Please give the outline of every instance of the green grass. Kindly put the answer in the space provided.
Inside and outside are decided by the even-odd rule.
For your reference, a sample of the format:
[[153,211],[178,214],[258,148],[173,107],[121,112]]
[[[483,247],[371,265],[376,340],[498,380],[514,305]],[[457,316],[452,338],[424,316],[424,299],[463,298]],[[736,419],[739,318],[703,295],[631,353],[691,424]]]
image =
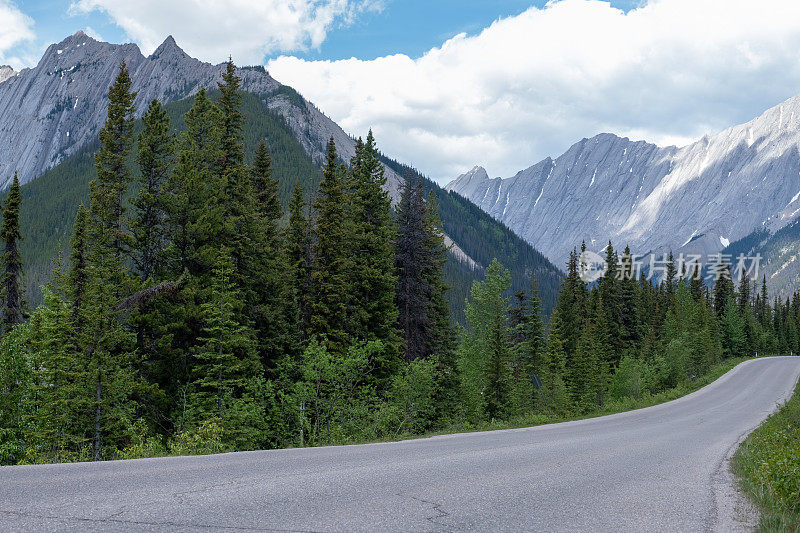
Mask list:
[[800,383],[798,383],[793,397],[744,440],[733,458],[733,467],[743,488],[761,510],[761,517],[757,531],[768,532],[800,532],[800,393]]

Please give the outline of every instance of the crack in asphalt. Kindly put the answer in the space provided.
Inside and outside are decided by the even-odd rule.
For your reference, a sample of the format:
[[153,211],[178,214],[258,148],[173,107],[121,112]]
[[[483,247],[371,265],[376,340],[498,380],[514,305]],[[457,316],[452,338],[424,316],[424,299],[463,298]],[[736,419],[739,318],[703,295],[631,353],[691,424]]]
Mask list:
[[433,525],[444,528],[448,531],[458,531],[454,526],[437,522],[437,520],[440,520],[450,516],[450,514],[442,509],[443,505],[442,503],[429,500],[412,495],[407,496],[413,500],[432,506],[431,507],[433,511],[439,515],[435,516],[426,516],[425,519]]

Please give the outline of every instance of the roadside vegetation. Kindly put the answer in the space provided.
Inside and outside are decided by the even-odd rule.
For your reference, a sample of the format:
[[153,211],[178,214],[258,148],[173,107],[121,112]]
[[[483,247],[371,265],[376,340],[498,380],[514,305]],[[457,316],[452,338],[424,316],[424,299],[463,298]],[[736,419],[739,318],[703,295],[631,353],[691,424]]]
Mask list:
[[229,61],[215,102],[201,89],[183,118],[187,129],[175,136],[169,115],[158,101],[151,102],[136,136],[131,78],[124,65],[109,92],[108,120],[100,133],[88,206],[79,205],[68,250],[56,257],[52,281],[43,288],[43,304],[31,311],[23,295],[20,213],[24,203],[16,177],[3,205],[2,302],[0,320],[0,464],[60,462],[356,443],[426,435],[438,432],[513,427],[606,414],[670,400],[704,385],[743,357],[800,351],[800,297],[771,303],[764,277],[759,290],[720,256],[711,287],[699,268],[689,269],[669,253],[651,279],[642,275],[630,250],[606,246],[606,270],[590,285],[583,278],[586,255],[573,249],[552,313],[546,317],[533,264],[529,286],[519,291],[508,268],[495,258],[471,285],[461,321],[452,319],[445,274],[448,257],[436,193],[409,178],[396,205],[389,198],[379,150],[371,132],[356,144],[355,156],[344,162],[331,138],[316,191],[304,191],[299,176],[285,210],[267,142],[258,142],[248,164],[239,77]]
[[799,382],[793,397],[749,436],[741,445],[733,459],[733,467],[739,478],[744,489],[760,508],[761,516],[758,530],[764,532],[800,532],[800,393]]

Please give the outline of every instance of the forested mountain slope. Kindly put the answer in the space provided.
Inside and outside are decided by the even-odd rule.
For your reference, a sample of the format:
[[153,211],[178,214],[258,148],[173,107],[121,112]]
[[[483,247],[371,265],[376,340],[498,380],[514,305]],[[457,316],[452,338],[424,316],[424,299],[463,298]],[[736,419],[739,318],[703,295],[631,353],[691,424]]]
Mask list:
[[[150,56],[145,58],[134,44],[117,45],[99,42],[80,32],[48,48],[37,67],[14,74],[0,85],[0,185],[4,186],[17,170],[24,186],[21,217],[26,278],[31,305],[41,302],[39,290],[60,247],[66,248],[77,206],[88,203],[88,183],[95,175],[93,155],[97,145],[96,137],[107,108],[106,92],[123,59],[131,72],[137,116],[142,114],[153,97],[164,101],[174,130],[183,130],[183,115],[190,108],[193,94],[201,88],[215,89],[225,66],[204,63],[190,57],[170,37]],[[274,80],[262,67],[245,67],[238,69],[244,91],[245,141],[248,158],[261,138],[266,140],[280,185],[280,195],[285,207],[296,180],[303,182],[307,196],[313,194],[320,179],[326,142],[333,137],[341,160],[347,164],[355,152],[355,140],[298,93]],[[453,260],[447,265],[449,282],[453,289],[448,295],[456,317],[463,318],[460,312],[471,282],[482,277],[482,271],[496,256],[511,269],[515,289],[527,288],[534,271],[542,280],[543,309],[549,312],[555,299],[560,273],[531,247],[464,199],[448,194],[426,179],[426,188],[434,188],[439,196],[443,222]],[[400,173],[409,169],[386,160],[387,190],[395,201],[399,198]]]
[[[511,271],[512,291],[528,290],[535,274],[541,294],[543,311],[547,315],[553,309],[563,274],[541,253],[503,224],[499,223],[469,200],[458,194],[444,189],[411,167],[384,157],[384,163],[406,179],[421,179],[427,195],[432,190],[438,199],[440,216],[444,232],[456,242],[461,250],[476,262],[478,267],[486,268],[495,257]],[[476,275],[469,269],[465,269],[463,261],[448,262],[445,269],[452,288],[449,294],[451,309],[459,309],[459,317],[472,280]]]
[[[549,312],[554,304],[562,274],[539,253],[503,225],[495,221],[467,200],[444,190],[404,165],[385,159],[384,163],[399,175],[424,180],[426,191],[434,190],[439,200],[443,230],[475,264],[465,261],[463,255],[452,252],[446,266],[447,282],[451,287],[448,298],[454,316],[459,320],[463,319],[463,304],[473,280],[482,279],[482,270],[496,257],[512,271],[514,291],[530,288],[531,274],[536,273],[541,289],[544,311]],[[94,155],[97,145],[94,141],[38,178],[22,186],[23,202],[21,222],[23,236],[22,251],[26,267],[26,282],[30,304],[37,305],[41,300],[40,286],[46,282],[59,249],[66,250],[78,204],[88,205],[89,193],[88,183],[95,177]],[[286,208],[294,184],[300,180],[308,198],[313,197],[321,177],[319,169],[298,141],[284,117],[269,109],[267,97],[243,93],[243,111],[246,117],[245,142],[246,153],[250,159],[260,139],[266,141],[272,160],[274,175],[279,180],[281,201]],[[192,98],[169,103],[166,107],[174,131],[181,131],[185,128],[184,115],[191,105]],[[131,162],[137,153],[134,146]],[[137,133],[141,126],[137,122]]]

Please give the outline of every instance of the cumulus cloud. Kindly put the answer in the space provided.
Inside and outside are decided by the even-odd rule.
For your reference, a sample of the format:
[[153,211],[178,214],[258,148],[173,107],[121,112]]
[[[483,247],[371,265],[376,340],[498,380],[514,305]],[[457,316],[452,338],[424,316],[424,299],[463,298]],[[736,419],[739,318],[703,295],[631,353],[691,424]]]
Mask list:
[[232,55],[239,64],[260,64],[268,53],[304,50],[310,47],[319,47],[332,27],[349,24],[363,12],[383,9],[381,0],[172,0],[74,0],[70,6],[70,14],[80,14],[95,11],[105,12],[132,39],[139,44],[145,54],[152,52],[168,35],[173,35],[178,43],[191,55],[207,61],[220,62]]
[[15,4],[7,0],[0,0],[0,64],[9,63],[13,68],[18,69],[27,62],[10,52],[22,42],[34,40],[35,35],[33,31],[33,20],[18,9]]
[[268,69],[279,81],[294,86],[352,134],[362,134],[372,126],[383,151],[417,167],[443,182],[480,163],[493,175],[507,176],[549,155],[559,155],[574,142],[604,131],[664,144],[681,144],[751,118],[800,91],[800,1],[790,0],[651,0],[626,13],[600,0],[552,0],[544,8],[531,8],[517,16],[498,20],[476,35],[459,34],[416,59],[400,54],[368,60],[310,61],[284,56],[269,62]]

